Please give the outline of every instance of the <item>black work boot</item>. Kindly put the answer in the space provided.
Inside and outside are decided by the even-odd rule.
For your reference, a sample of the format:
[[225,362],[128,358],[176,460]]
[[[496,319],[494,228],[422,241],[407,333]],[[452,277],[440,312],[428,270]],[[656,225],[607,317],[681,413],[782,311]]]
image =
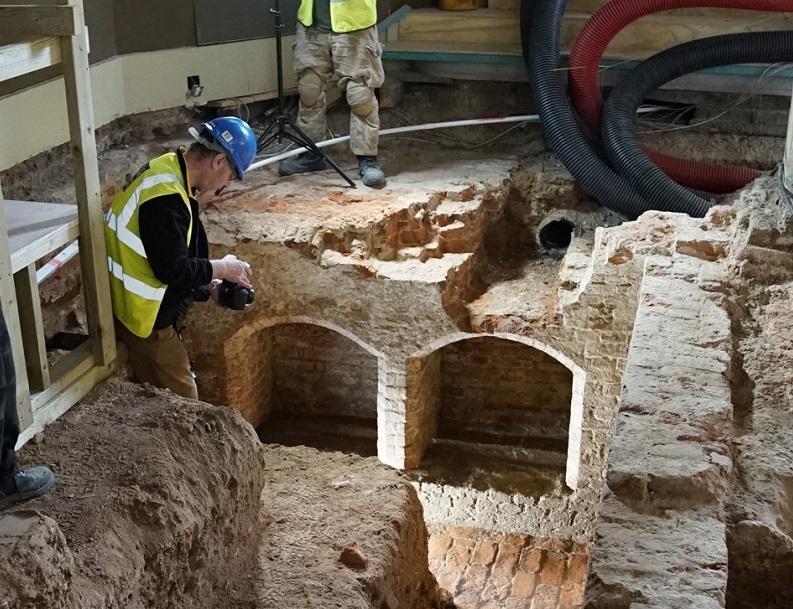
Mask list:
[[27,469],[17,468],[9,481],[5,481],[0,492],[0,510],[4,509],[19,502],[43,495],[55,486],[55,478],[53,473],[47,466],[38,466]]
[[384,173],[377,160],[377,156],[358,156],[359,166],[359,174],[364,185],[374,188],[381,188],[386,185],[386,181]]
[[286,159],[279,164],[279,175],[284,176],[288,176],[296,174],[314,172],[323,170],[326,166],[324,159],[310,151],[306,151],[296,156]]

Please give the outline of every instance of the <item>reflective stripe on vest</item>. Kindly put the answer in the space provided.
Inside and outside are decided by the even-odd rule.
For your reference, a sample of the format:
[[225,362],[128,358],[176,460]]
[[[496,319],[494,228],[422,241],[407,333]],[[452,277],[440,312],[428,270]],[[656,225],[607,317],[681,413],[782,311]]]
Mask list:
[[[376,24],[377,20],[376,0],[330,0],[331,27],[334,33],[345,33],[365,29]],[[310,27],[313,23],[313,0],[301,0],[297,15],[297,20],[306,27]]]
[[177,153],[169,153],[151,160],[114,199],[105,217],[105,231],[114,315],[134,334],[144,338],[150,335],[167,287],[154,274],[148,261],[140,236],[138,220],[140,206],[150,201],[156,206],[158,197],[178,194],[190,212],[190,221],[185,241],[189,245],[193,224],[192,212]]

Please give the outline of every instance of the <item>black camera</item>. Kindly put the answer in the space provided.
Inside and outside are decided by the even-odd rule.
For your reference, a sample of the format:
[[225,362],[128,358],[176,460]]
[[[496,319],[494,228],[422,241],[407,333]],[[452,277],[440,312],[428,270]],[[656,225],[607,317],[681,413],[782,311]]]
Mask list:
[[247,288],[233,282],[224,279],[218,288],[218,303],[232,310],[244,310],[246,306],[254,303],[255,292],[253,288]]

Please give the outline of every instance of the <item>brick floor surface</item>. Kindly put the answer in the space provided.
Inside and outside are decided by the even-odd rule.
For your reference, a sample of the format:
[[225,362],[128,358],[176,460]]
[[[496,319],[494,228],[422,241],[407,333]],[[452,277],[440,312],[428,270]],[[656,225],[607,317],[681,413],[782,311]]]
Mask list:
[[524,535],[508,534],[458,527],[437,527],[430,526],[429,553],[430,566],[440,585],[452,594],[459,609],[576,609],[582,605],[588,569],[590,549],[587,545],[550,539],[538,539]]

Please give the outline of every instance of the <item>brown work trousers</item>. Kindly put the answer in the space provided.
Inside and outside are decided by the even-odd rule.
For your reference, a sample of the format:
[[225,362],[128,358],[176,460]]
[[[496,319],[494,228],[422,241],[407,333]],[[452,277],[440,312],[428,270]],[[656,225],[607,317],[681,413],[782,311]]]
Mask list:
[[187,352],[182,341],[173,327],[153,331],[149,337],[141,338],[132,333],[121,323],[116,321],[116,336],[128,347],[129,359],[133,369],[134,379],[138,382],[147,382],[157,387],[169,389],[179,395],[198,400],[197,386],[193,377]]
[[331,81],[336,80],[351,109],[350,122],[350,148],[355,155],[377,156],[379,135],[379,107],[374,91],[382,85],[385,77],[381,57],[382,51],[375,26],[359,31],[339,34],[322,32],[314,28],[306,28],[298,22],[297,27],[294,52],[294,67],[297,74],[299,97],[298,127],[316,142],[326,139],[326,104],[325,89]]

